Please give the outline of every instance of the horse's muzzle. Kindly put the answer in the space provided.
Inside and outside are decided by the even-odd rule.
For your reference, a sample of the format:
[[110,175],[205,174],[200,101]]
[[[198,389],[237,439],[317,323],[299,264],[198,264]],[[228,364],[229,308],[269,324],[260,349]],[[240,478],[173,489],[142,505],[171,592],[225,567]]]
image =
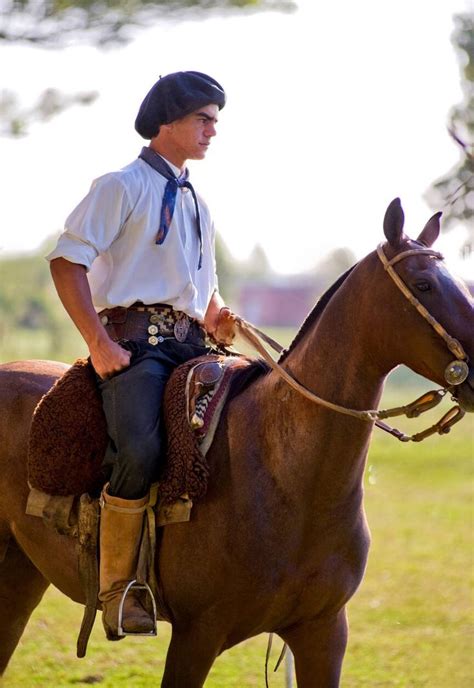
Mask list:
[[474,412],[474,370],[472,366],[470,366],[467,378],[461,383],[451,389],[453,397],[458,403],[462,410],[469,412]]

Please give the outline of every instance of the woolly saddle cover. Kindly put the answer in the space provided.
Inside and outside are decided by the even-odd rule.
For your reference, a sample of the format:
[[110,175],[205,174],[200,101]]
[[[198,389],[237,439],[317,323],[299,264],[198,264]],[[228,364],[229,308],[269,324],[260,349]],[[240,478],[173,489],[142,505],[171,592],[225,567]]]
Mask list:
[[[92,494],[99,492],[106,479],[101,467],[108,440],[106,421],[102,406],[102,402],[92,366],[87,359],[78,359],[42,398],[35,410],[30,431],[28,453],[28,478],[30,486],[51,495],[78,495],[88,492]],[[193,433],[188,420],[186,386],[190,369],[199,361],[223,358],[211,355],[191,360],[175,369],[165,389],[164,410],[167,441],[167,459],[164,473],[160,480],[159,496],[163,503],[172,503],[185,493],[193,500],[201,499],[206,492],[210,468],[202,451],[203,433]],[[252,379],[263,372],[263,367],[252,365],[246,358],[235,359],[235,365],[226,365],[226,371],[210,405],[205,427],[215,426],[231,389],[240,391]],[[213,422],[208,421],[211,414],[215,414]]]
[[28,455],[28,479],[30,486],[52,495],[78,495],[83,493],[100,491],[105,479],[101,467],[108,440],[106,421],[102,406],[101,394],[96,383],[94,370],[88,359],[78,359],[41,399],[34,412],[29,438]]

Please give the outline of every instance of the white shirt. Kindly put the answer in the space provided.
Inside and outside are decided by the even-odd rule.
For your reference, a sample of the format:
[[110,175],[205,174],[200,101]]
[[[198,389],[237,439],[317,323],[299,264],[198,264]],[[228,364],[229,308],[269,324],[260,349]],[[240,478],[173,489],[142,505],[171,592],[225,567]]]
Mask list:
[[[67,218],[64,231],[60,237],[54,250],[46,257],[49,261],[61,257],[86,267],[94,306],[97,311],[116,306],[128,306],[137,301],[147,304],[164,302],[202,321],[211,297],[217,286],[215,263],[215,229],[206,203],[198,196],[201,223],[203,251],[202,268],[198,270],[200,248],[196,220],[196,212],[191,192],[185,188],[178,189],[175,209],[168,233],[162,245],[156,244],[163,196],[167,180],[142,159],[138,159],[121,170],[104,175],[94,181],[88,194]],[[180,170],[167,161],[178,176]]]

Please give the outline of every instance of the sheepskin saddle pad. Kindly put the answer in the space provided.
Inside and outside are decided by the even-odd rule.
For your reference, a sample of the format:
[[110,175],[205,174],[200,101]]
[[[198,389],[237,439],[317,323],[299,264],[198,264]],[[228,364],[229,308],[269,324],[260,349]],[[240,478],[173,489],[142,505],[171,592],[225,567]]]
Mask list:
[[[84,493],[97,494],[107,479],[101,467],[108,440],[106,421],[94,371],[88,359],[78,359],[42,398],[35,410],[30,431],[28,451],[28,479],[30,486],[51,495],[79,495]],[[211,443],[226,400],[242,390],[248,383],[265,370],[265,366],[251,361],[243,356],[226,356],[210,354],[180,365],[172,374],[165,390],[164,412],[167,442],[167,461],[159,486],[159,498],[164,503],[172,503],[186,493],[193,501],[202,498],[206,492],[209,470],[205,455]]]

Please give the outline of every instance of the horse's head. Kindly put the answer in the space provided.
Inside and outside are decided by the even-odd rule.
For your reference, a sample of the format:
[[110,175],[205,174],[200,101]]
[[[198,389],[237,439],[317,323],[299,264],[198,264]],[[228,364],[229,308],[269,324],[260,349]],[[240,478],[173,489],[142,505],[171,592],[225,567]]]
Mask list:
[[452,387],[453,395],[464,410],[474,412],[474,302],[465,285],[450,274],[443,263],[441,255],[430,248],[439,236],[441,212],[430,218],[416,240],[411,240],[403,233],[404,215],[399,199],[395,199],[388,207],[384,219],[384,233],[388,243],[379,248],[379,257],[398,288],[394,297],[401,306],[398,336],[403,342],[403,362],[416,372],[443,386]]

